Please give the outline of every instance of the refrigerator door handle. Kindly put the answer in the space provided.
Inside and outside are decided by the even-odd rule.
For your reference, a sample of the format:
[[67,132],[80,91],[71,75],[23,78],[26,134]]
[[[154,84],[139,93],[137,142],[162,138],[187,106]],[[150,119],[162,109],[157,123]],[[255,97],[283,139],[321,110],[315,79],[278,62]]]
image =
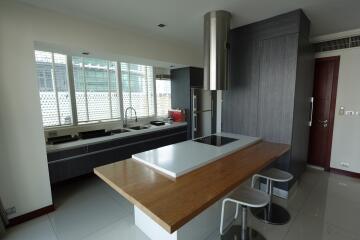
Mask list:
[[194,112],[197,111],[197,96],[195,95],[193,95],[193,110]]
[[211,99],[211,118],[213,118],[214,106],[214,101],[215,100]]
[[193,123],[194,121],[193,131],[196,132],[197,130],[197,114],[194,114],[194,118]]
[[314,102],[314,97],[310,97],[309,101],[310,103],[310,114],[308,124],[309,127],[311,127],[313,122],[313,118]]

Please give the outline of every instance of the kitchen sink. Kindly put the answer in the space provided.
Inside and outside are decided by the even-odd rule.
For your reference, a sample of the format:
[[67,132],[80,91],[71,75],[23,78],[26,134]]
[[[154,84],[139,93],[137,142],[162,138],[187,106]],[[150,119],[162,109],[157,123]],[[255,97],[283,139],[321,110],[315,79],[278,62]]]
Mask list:
[[110,131],[112,135],[113,134],[117,134],[129,132],[129,130],[125,129],[115,129]]
[[128,128],[134,130],[140,130],[147,129],[150,127],[148,126],[136,126]]

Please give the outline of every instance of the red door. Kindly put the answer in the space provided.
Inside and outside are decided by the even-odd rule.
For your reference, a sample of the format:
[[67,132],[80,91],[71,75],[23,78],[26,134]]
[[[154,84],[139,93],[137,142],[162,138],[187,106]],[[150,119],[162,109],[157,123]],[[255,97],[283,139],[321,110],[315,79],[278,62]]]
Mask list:
[[334,119],[336,99],[337,85],[339,68],[340,56],[335,57],[319,58],[315,60],[315,72],[313,96],[314,98],[313,119],[310,133],[309,152],[309,156],[308,160],[309,164],[322,167],[326,170],[330,170],[330,160],[332,139]]

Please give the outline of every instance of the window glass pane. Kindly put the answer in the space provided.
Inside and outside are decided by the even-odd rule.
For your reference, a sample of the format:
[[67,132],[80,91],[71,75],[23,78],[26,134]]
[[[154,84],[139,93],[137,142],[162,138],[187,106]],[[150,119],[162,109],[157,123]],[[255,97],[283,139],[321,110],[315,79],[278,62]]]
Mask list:
[[67,58],[65,55],[54,53],[54,59],[55,73],[54,75],[56,83],[56,87],[58,95],[59,109],[61,125],[67,124],[71,124],[72,122],[71,100],[70,97],[68,81],[67,62]]
[[76,103],[78,122],[84,122],[88,120],[87,113],[86,93],[85,89],[84,72],[83,66],[82,59],[81,57],[74,57],[72,58],[73,70],[74,83],[75,93]]
[[157,105],[157,115],[160,116],[167,116],[168,114],[168,110],[171,109],[171,80],[161,80],[157,79],[156,81],[156,85]]
[[39,90],[43,124],[44,127],[65,125],[72,123],[72,115],[67,73],[67,61],[66,55],[41,51],[35,51],[36,68]]
[[[134,64],[125,63],[121,63],[122,88],[123,90],[123,98],[124,112],[129,106],[133,107],[136,111],[138,117],[146,117],[154,115],[154,98],[153,75],[153,67],[149,66]],[[130,114],[133,116],[133,113]]]
[[76,95],[76,101],[78,117],[78,122],[87,122],[103,120],[116,119],[120,118],[120,105],[118,91],[119,87],[117,77],[116,62],[99,59],[79,57],[73,57],[73,62],[74,80]]

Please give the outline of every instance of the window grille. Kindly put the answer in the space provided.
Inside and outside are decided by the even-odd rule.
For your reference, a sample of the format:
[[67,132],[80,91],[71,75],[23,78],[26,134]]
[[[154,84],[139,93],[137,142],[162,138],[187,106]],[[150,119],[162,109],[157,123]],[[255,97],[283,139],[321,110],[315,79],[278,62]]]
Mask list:
[[[133,107],[136,111],[138,117],[147,117],[155,115],[154,104],[154,88],[153,84],[154,80],[153,73],[153,67],[149,66],[134,64],[125,63],[121,62],[121,71],[122,85],[123,97],[124,115],[127,107]],[[128,113],[130,114],[130,110]]]
[[73,71],[75,90],[76,106],[77,110],[78,122],[82,123],[114,119],[120,119],[120,110],[119,89],[117,75],[116,62],[98,59],[79,57],[73,57]]
[[354,36],[338,39],[327,41],[316,43],[313,45],[316,52],[322,52],[348,48],[359,47],[360,45],[360,36],[358,35],[359,36]]
[[70,99],[67,71],[67,56],[62,54],[39,51],[35,51],[36,68],[39,90],[43,124],[44,127],[67,125],[72,124],[71,102]]
[[157,116],[167,116],[168,114],[168,110],[171,109],[171,80],[169,79],[156,79],[156,87],[157,107]]
[[[155,94],[153,66],[149,66],[112,61],[78,56],[70,57],[62,54],[35,50],[35,55],[37,75],[39,88],[40,100],[44,127],[50,127],[81,124],[111,120],[117,120],[121,119],[121,109],[125,110],[131,106],[136,110],[138,117],[149,117],[157,115],[166,115],[168,109],[171,104],[170,81],[162,80],[156,85],[159,89],[159,93]],[[155,96],[159,103],[159,110],[155,114]],[[121,75],[121,82],[117,77]],[[69,76],[69,72],[72,72],[72,76]],[[70,66],[66,65],[71,62]],[[118,65],[120,69],[118,73]]]

